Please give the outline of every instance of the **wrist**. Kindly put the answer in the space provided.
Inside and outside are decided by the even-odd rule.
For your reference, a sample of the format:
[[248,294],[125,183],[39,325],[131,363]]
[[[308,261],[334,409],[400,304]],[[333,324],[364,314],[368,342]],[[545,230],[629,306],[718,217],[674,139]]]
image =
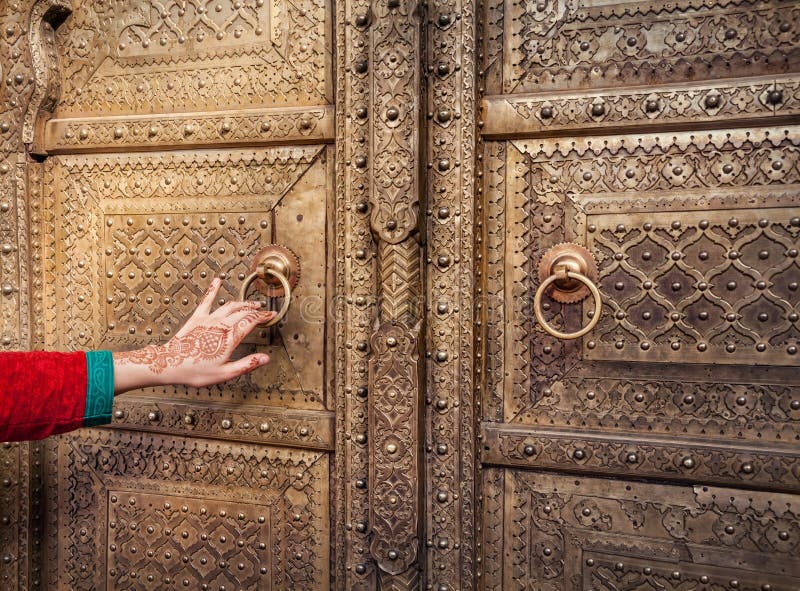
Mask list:
[[172,375],[174,369],[166,363],[167,351],[163,345],[151,345],[141,349],[113,354],[115,382],[115,394],[135,389],[173,384],[177,383]]

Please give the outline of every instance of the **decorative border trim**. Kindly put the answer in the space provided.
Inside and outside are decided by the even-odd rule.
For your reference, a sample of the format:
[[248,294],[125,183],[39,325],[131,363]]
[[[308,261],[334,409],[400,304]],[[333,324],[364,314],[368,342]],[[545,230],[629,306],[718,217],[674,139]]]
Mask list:
[[484,137],[493,139],[516,137],[549,137],[572,134],[577,131],[582,135],[612,130],[616,134],[657,126],[659,130],[690,126],[695,130],[717,126],[743,125],[746,121],[757,118],[769,124],[775,124],[775,118],[789,119],[800,113],[800,80],[789,77],[747,79],[733,84],[704,84],[656,87],[638,91],[625,90],[588,92],[575,94],[551,93],[537,95],[487,96],[481,101],[482,117],[486,123],[482,130]]
[[188,113],[166,117],[162,114],[111,118],[84,118],[52,119],[46,123],[43,144],[37,151],[44,154],[85,153],[146,149],[192,149],[206,146],[217,148],[247,145],[298,144],[332,142],[334,138],[334,107],[329,105],[309,108],[269,109],[246,111],[223,111],[212,113]]
[[157,432],[220,439],[329,451],[334,450],[334,413],[330,411],[307,411],[249,405],[205,405],[202,413],[196,413],[196,404],[165,402],[160,398],[137,396],[116,398],[112,427],[140,432]]
[[427,4],[424,64],[428,64],[425,87],[427,177],[426,246],[426,332],[427,380],[424,417],[425,529],[427,588],[436,591],[471,591],[481,587],[480,562],[476,555],[480,534],[476,516],[479,512],[476,479],[480,482],[480,465],[477,457],[476,416],[480,411],[481,343],[475,332],[474,316],[481,313],[480,292],[475,274],[484,266],[477,251],[482,248],[481,205],[482,150],[477,119],[477,95],[481,85],[477,70],[480,10],[473,0],[444,0]]
[[724,441],[715,442],[708,439],[684,439],[679,442],[667,436],[651,437],[640,434],[628,436],[613,436],[584,430],[578,437],[574,430],[562,430],[512,427],[495,423],[483,423],[482,432],[484,443],[483,463],[506,467],[519,467],[631,477],[716,483],[741,487],[758,487],[763,489],[790,492],[800,492],[800,455],[796,446],[774,444],[759,446],[752,442],[743,442],[739,445]]

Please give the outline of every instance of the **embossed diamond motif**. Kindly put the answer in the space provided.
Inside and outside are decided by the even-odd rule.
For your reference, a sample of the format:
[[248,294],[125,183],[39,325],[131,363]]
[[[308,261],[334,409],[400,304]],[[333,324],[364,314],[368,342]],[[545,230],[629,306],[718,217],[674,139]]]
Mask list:
[[773,284],[770,289],[775,294],[789,302],[797,302],[800,297],[800,265],[796,262],[784,270],[772,276],[771,280]]
[[175,257],[185,266],[190,266],[190,264],[198,253],[199,250],[197,244],[184,234],[176,244],[175,242],[174,249]]
[[772,267],[783,259],[786,248],[785,246],[767,237],[765,234],[761,233],[757,239],[750,242],[741,247],[740,260],[748,266],[754,269],[758,269]]
[[667,261],[668,250],[648,237],[638,244],[628,249],[628,260],[630,265],[643,271],[646,275],[650,275],[653,271],[662,265]]
[[657,282],[657,288],[658,294],[674,305],[691,295],[694,291],[694,285],[696,281],[693,277],[677,267],[673,267],[669,272],[659,278]]
[[218,272],[218,267],[212,267],[206,260],[202,260],[190,271],[193,282],[201,286],[207,285],[215,277]]
[[682,249],[684,254],[686,263],[699,270],[705,272],[717,266],[724,260],[726,252],[724,248],[719,244],[711,240],[707,235],[703,234],[698,240]]
[[613,301],[620,302],[627,298],[630,294],[638,290],[641,284],[640,280],[632,276],[620,267],[618,267],[608,275],[602,277],[600,283],[600,287],[603,293],[608,294],[608,298]]
[[124,282],[128,285],[130,285],[135,282],[138,283],[144,278],[142,269],[140,269],[134,262],[130,262],[118,271],[117,277],[122,277]]
[[765,297],[761,297],[755,301],[743,307],[739,312],[741,316],[740,322],[746,327],[761,335],[769,332],[769,327],[778,324],[785,314],[784,309]]
[[152,237],[148,236],[137,246],[137,257],[141,260],[146,261],[148,265],[152,265],[162,256],[163,246]]
[[629,309],[629,315],[633,324],[641,328],[646,334],[650,335],[659,327],[665,324],[668,318],[668,310],[661,304],[648,294],[645,298]]
[[190,286],[183,284],[173,297],[173,304],[184,314],[189,315],[195,308],[199,301],[199,297],[188,287]]
[[147,313],[149,317],[162,307],[161,300],[162,296],[155,291],[151,286],[147,286],[143,291],[136,295],[138,305],[142,307]]
[[173,287],[180,279],[180,271],[173,265],[171,261],[165,261],[153,272],[153,278],[159,281],[166,293],[170,293]]
[[690,304],[685,308],[686,323],[697,330],[699,334],[705,334],[712,331],[724,322],[725,309],[706,295],[703,296]]
[[217,560],[215,556],[211,554],[206,546],[203,546],[200,550],[194,553],[189,564],[189,568],[193,570],[198,580],[203,581],[207,580],[209,574],[217,568]]
[[711,279],[711,290],[715,295],[723,300],[736,304],[750,297],[755,290],[754,279],[736,267],[730,266],[724,272]]
[[233,245],[224,237],[219,237],[209,248],[208,254],[209,258],[215,262],[221,269],[227,266],[235,255],[235,250]]

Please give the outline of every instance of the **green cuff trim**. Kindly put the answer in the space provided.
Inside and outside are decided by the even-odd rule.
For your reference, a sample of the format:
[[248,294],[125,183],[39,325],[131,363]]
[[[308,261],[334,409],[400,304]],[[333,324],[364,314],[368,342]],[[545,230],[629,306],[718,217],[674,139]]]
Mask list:
[[86,356],[88,381],[87,385],[86,402],[84,417],[84,426],[95,426],[110,423],[112,419],[112,411],[114,396],[114,369],[112,351],[87,351]]

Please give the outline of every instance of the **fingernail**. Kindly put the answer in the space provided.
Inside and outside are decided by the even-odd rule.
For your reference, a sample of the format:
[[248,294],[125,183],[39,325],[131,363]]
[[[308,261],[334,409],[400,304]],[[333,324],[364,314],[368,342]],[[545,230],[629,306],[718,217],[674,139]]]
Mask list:
[[270,359],[268,355],[267,357],[266,355],[262,357],[261,362],[262,365],[269,363]]

